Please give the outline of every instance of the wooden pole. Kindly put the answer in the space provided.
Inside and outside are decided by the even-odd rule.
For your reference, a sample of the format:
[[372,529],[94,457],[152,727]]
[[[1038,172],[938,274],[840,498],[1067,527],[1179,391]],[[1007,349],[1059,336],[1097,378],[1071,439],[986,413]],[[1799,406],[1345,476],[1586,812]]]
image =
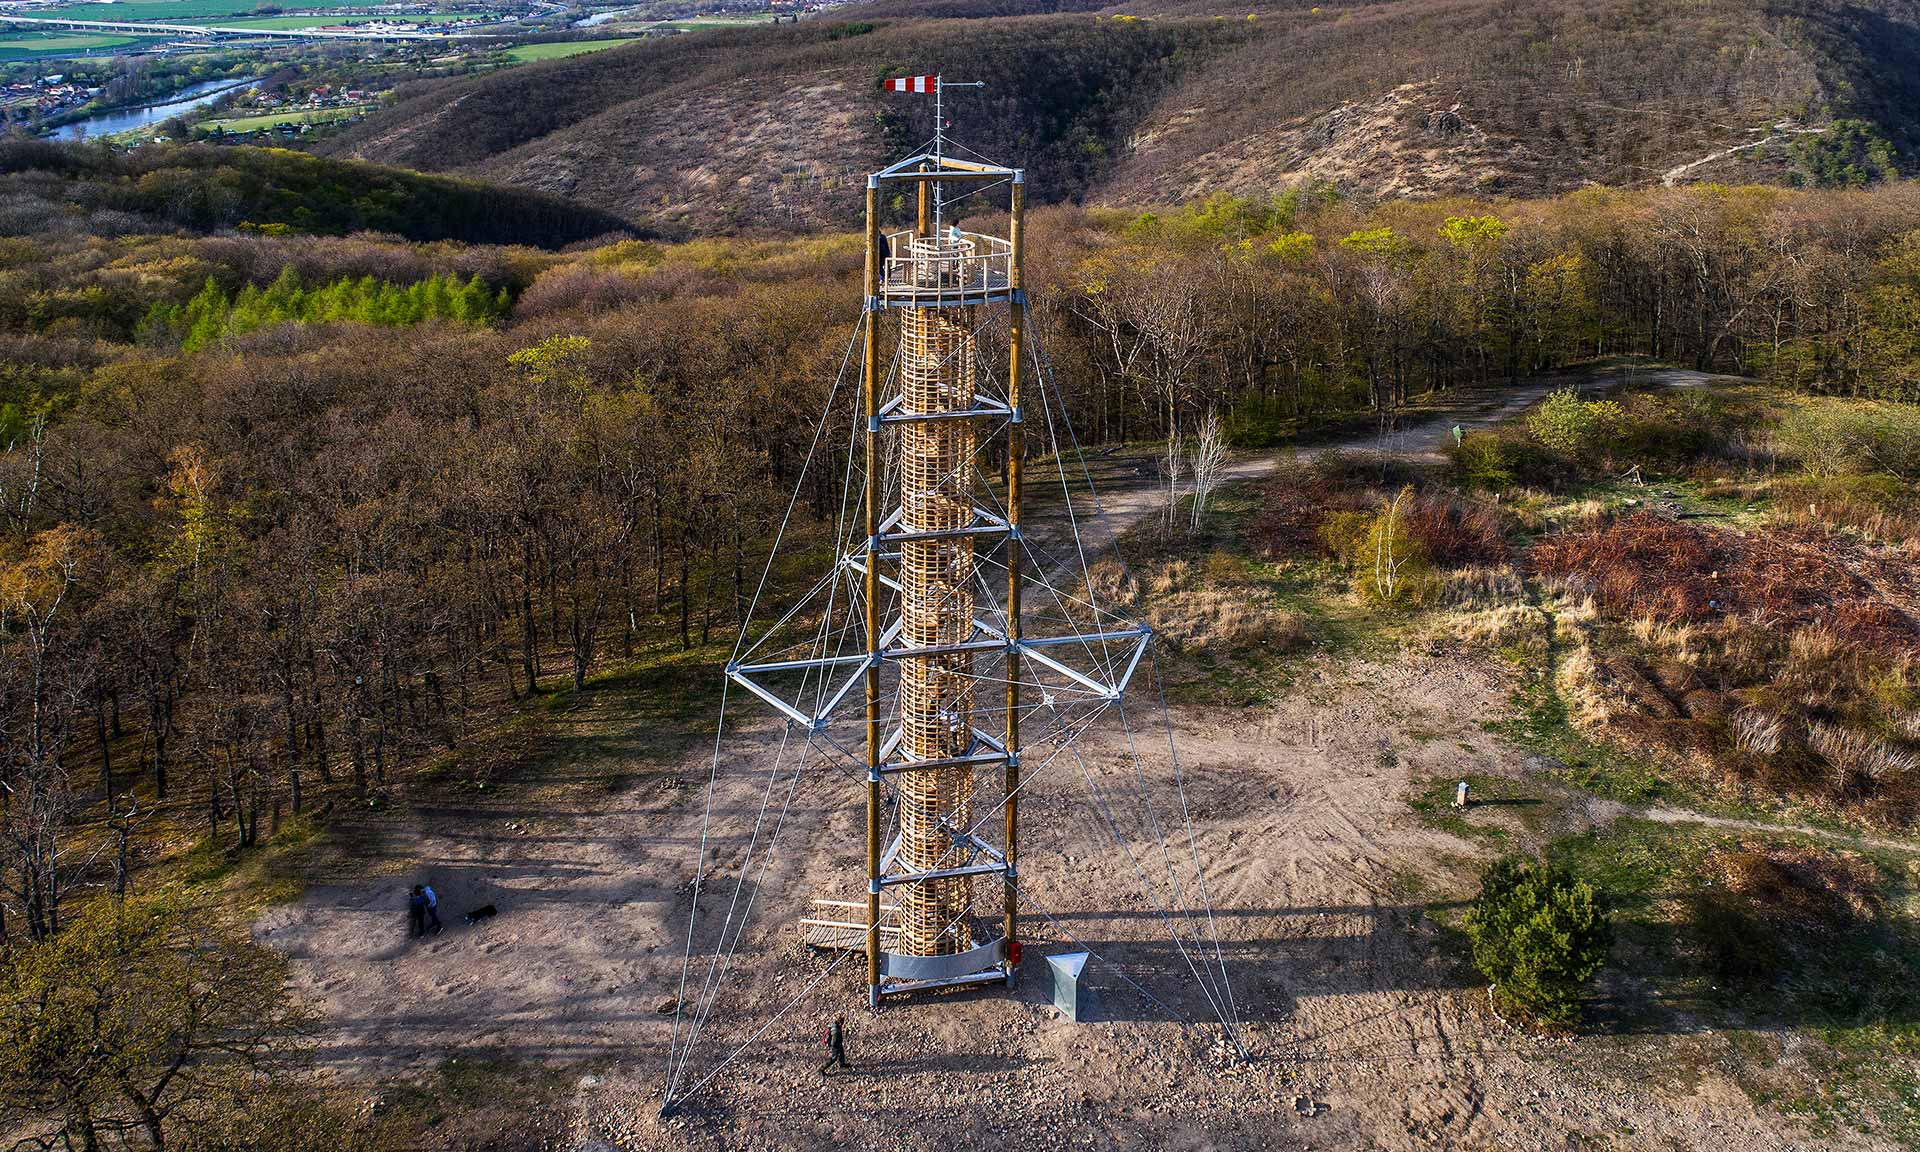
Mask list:
[[1018,895],[1017,891],[1020,723],[1020,660],[1022,580],[1021,495],[1024,442],[1020,396],[1025,318],[1022,284],[1024,231],[1024,173],[1017,171],[1013,178],[1010,209],[1010,357],[1007,400],[1011,410],[1005,471],[1009,525],[1007,552],[1007,634],[1008,638],[1005,741],[1007,756],[1005,774],[1005,902],[1003,930],[1009,953],[1006,969],[1009,986],[1017,976],[1011,953],[1017,937]]
[[881,980],[880,923],[881,795],[880,750],[880,640],[878,526],[883,464],[879,441],[878,327],[882,312],[877,303],[881,294],[880,277],[879,180],[870,176],[866,193],[867,224],[862,402],[865,419],[865,626],[869,656],[865,677],[867,761],[868,765],[866,837],[868,876],[866,943],[870,1006],[878,1010]]
[[925,238],[930,235],[932,224],[932,210],[931,203],[932,181],[922,180],[917,185],[917,212],[916,237]]

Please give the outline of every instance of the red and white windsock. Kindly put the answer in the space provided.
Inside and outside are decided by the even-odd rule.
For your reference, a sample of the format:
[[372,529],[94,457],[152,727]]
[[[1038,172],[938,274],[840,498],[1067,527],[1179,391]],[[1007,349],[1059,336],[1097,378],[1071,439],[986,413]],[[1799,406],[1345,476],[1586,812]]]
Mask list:
[[936,93],[938,88],[938,77],[933,74],[907,77],[895,78],[888,81],[888,87],[891,91],[927,94]]

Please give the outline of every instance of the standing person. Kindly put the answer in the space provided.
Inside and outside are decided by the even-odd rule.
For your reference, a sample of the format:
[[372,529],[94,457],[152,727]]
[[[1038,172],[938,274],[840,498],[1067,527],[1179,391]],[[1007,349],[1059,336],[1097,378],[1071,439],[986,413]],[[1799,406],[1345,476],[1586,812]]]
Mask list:
[[443,926],[437,914],[437,896],[433,888],[429,885],[424,885],[421,890],[424,898],[424,912],[433,934],[437,935],[443,930]]
[[824,1040],[831,1053],[819,1070],[824,1077],[837,1064],[839,1068],[850,1070],[850,1065],[846,1058],[844,1043],[844,1017],[837,1017]]
[[410,892],[408,904],[409,920],[408,938],[425,935],[425,918],[427,906],[423,886],[415,885]]

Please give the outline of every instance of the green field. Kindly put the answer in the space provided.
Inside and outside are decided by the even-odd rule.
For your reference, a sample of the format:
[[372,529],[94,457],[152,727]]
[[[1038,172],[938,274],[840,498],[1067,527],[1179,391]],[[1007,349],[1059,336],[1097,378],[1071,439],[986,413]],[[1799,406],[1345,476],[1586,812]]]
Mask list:
[[647,30],[673,29],[684,32],[721,27],[734,27],[769,23],[773,17],[769,14],[748,14],[735,16],[710,16],[654,21],[640,21],[630,25],[620,22],[615,22],[623,29],[631,27]]
[[515,61],[526,62],[554,59],[603,50],[633,42],[632,39],[607,39],[603,40],[556,42],[519,45],[507,50],[506,55]]
[[105,33],[60,32],[56,33],[21,33],[0,35],[0,60],[15,60],[46,56],[57,56],[122,47],[146,39],[139,36]]
[[370,111],[374,105],[357,105],[345,107],[304,110],[289,110],[253,116],[214,119],[203,122],[197,126],[209,130],[217,127],[229,132],[245,132],[271,128],[284,124],[296,125],[330,123]]

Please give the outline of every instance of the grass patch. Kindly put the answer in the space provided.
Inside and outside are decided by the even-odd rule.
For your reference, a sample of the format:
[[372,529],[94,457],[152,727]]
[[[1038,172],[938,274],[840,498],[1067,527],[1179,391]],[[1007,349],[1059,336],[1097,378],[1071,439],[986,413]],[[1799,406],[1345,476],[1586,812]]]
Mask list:
[[542,680],[542,691],[524,700],[505,721],[427,764],[414,777],[414,793],[419,800],[459,796],[470,800],[485,796],[522,797],[545,788],[586,785],[603,791],[620,786],[626,778],[607,770],[611,764],[661,767],[677,763],[696,742],[711,739],[718,714],[724,651],[715,645],[683,651],[670,641],[637,648],[631,658],[610,661],[577,691],[565,675]]
[[1390,658],[1399,651],[1402,635],[1418,613],[1368,604],[1351,594],[1345,574],[1331,561],[1286,561],[1275,563],[1245,559],[1249,584],[1258,590],[1266,610],[1286,618],[1291,641],[1242,655],[1238,661],[1195,662],[1192,670],[1200,675],[1170,686],[1170,699],[1178,703],[1263,703],[1288,687],[1309,656],[1361,661]]
[[217,129],[227,132],[246,132],[272,128],[282,125],[323,124],[344,120],[363,115],[372,110],[373,105],[355,105],[343,107],[283,111],[253,116],[211,119],[196,125],[198,129],[210,132]]
[[1513,714],[1503,719],[1486,722],[1484,727],[1526,750],[1551,760],[1548,775],[1605,798],[1643,806],[1670,795],[1671,785],[1649,762],[1623,751],[1587,738],[1572,726],[1567,706],[1548,676],[1531,676],[1513,695]]
[[508,1058],[450,1057],[423,1081],[387,1085],[380,1096],[380,1109],[394,1147],[483,1148],[551,1147],[556,1143],[564,1123],[560,1118],[573,1071]]
[[1682,893],[1699,873],[1699,865],[1713,849],[1736,843],[1735,836],[1699,825],[1668,824],[1641,818],[1623,817],[1604,827],[1596,827],[1583,834],[1557,840],[1546,848],[1545,856],[1601,890],[1629,917],[1652,906],[1660,897]]
[[[1435,777],[1419,783],[1407,803],[1424,825],[1465,840],[1482,842],[1501,847],[1507,846],[1516,831],[1537,831],[1553,808],[1544,797],[1524,780],[1470,773],[1464,776]],[[1462,778],[1469,784],[1469,805],[1465,810],[1454,806],[1455,793]]]
[[1587,514],[1599,511],[1627,511],[1650,508],[1679,519],[1709,521],[1716,524],[1744,528],[1757,527],[1765,522],[1768,510],[1764,502],[1755,498],[1744,486],[1725,484],[1712,479],[1648,476],[1643,484],[1613,478],[1578,486],[1565,492],[1552,507],[1563,514],[1570,511]]
[[1754,1101],[1804,1118],[1823,1136],[1850,1129],[1887,1134],[1906,1147],[1920,1144],[1920,1085],[1913,1060],[1920,1054],[1920,928],[1916,921],[1916,855],[1876,850],[1842,850],[1799,836],[1763,836],[1713,828],[1627,818],[1550,844],[1545,855],[1605,893],[1613,909],[1618,940],[1612,962],[1633,988],[1598,1006],[1598,1016],[1628,1030],[1705,1017],[1736,1040],[1795,1030],[1815,1041],[1799,1050],[1807,1069],[1775,1068],[1772,1054],[1756,1057],[1734,1072]]
[[1819,477],[1798,475],[1779,482],[1767,489],[1773,513],[1788,522],[1806,520],[1854,530],[1869,538],[1903,542],[1920,534],[1920,486],[1887,473],[1864,476]]
[[517,45],[506,50],[504,54],[515,62],[531,62],[562,58],[609,49],[634,42],[632,38],[553,42]]
[[223,841],[203,838],[177,859],[177,878],[189,888],[220,896],[221,903],[231,911],[250,917],[267,906],[295,901],[305,892],[309,849],[325,831],[313,809],[308,809],[297,815],[284,818],[274,832],[261,831],[266,842],[244,850]]
[[68,34],[21,33],[12,35],[0,35],[0,60],[29,59],[38,56],[55,56],[115,49],[135,43],[146,38],[133,35],[72,33]]

